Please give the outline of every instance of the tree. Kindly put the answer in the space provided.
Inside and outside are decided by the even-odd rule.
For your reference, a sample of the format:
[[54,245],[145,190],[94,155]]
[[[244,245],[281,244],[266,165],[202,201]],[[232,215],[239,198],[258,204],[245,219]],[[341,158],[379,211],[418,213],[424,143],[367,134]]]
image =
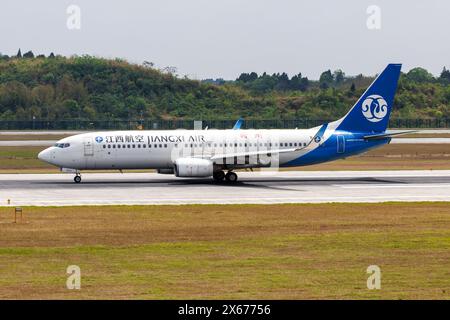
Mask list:
[[22,56],[25,58],[34,58],[34,55],[32,51],[31,50],[27,52]]
[[326,70],[328,71],[323,72],[320,77],[319,80],[320,88],[325,89],[329,87],[333,82],[333,76],[330,70]]
[[284,71],[282,74],[277,77],[278,78],[278,82],[275,87],[276,90],[279,90],[284,91],[289,89],[290,85],[290,81],[288,76]]
[[345,77],[345,73],[341,70],[339,69],[335,71],[334,70],[333,76],[336,83],[337,84],[339,85],[340,84],[344,81]]
[[419,67],[418,67],[410,70],[407,74],[408,79],[415,82],[432,82],[434,79],[433,75],[426,70],[426,69]]
[[290,81],[290,89],[295,90],[306,91],[309,85],[309,83],[308,78],[304,77],[303,78],[301,73],[299,73],[299,74],[292,77]]
[[20,47],[16,56],[18,58],[22,58],[22,55]]
[[439,80],[444,83],[450,83],[450,70],[447,70],[445,66],[444,66],[443,70],[440,75]]
[[148,68],[152,68],[154,67],[154,63],[153,62],[145,61],[144,60],[143,65],[144,67]]
[[243,73],[238,77],[237,81],[241,81],[245,83],[247,82],[251,82],[256,80],[257,78],[258,80],[258,74],[256,72],[252,72],[250,73]]

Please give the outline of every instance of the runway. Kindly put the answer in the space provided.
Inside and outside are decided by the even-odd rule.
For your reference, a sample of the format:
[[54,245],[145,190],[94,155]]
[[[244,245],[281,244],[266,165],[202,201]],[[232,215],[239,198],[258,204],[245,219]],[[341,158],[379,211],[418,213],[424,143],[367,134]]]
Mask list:
[[86,173],[82,175],[83,180],[81,184],[74,184],[72,174],[0,174],[0,206],[7,206],[10,199],[10,206],[47,206],[94,205],[185,204],[253,204],[298,203],[413,201],[450,201],[450,170],[433,171],[423,171],[324,171],[308,172],[294,171],[272,172],[239,172],[239,182],[233,185],[213,182],[210,178],[177,178],[171,175],[161,175],[154,173]]

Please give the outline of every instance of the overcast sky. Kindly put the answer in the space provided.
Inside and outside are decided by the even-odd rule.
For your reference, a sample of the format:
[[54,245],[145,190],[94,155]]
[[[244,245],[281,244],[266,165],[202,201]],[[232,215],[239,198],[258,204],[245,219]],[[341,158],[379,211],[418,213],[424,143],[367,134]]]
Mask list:
[[[155,63],[157,67],[176,66],[179,74],[198,79],[215,78],[235,79],[241,72],[286,72],[290,75],[300,72],[312,79],[317,79],[321,72],[327,69],[342,69],[348,75],[364,74],[373,75],[380,72],[388,62],[403,63],[403,72],[420,65],[436,75],[440,73],[444,65],[450,68],[450,0],[308,0],[129,0],[125,1],[109,0],[2,0],[0,10],[0,27],[1,33],[0,52],[11,55],[16,53],[19,47],[24,51],[31,50],[35,53],[56,53],[64,55],[87,54],[111,58],[119,56],[137,64],[147,60]],[[72,4],[79,6],[81,13],[81,28],[72,30],[67,28],[67,7]],[[377,5],[381,10],[381,29],[369,30],[366,23],[369,16],[366,12],[369,5]]]

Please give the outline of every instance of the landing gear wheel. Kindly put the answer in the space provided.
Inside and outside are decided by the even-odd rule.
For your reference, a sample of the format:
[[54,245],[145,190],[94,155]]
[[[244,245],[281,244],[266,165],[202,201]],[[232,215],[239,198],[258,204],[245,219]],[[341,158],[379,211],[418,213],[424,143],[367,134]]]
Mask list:
[[213,179],[218,182],[223,181],[225,177],[225,173],[222,171],[218,171],[213,173]]
[[80,175],[76,175],[74,178],[74,182],[76,183],[80,183],[81,181],[81,176]]
[[236,173],[229,171],[225,176],[225,177],[227,181],[227,182],[234,183],[237,181],[238,177]]

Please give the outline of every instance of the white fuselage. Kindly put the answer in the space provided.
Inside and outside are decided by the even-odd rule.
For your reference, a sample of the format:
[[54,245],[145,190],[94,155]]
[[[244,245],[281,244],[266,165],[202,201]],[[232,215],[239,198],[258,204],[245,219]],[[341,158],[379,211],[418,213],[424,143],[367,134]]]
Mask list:
[[[318,128],[303,130],[190,130],[142,131],[111,131],[80,134],[60,140],[56,145],[49,148],[40,153],[39,158],[59,167],[81,170],[90,169],[164,169],[173,168],[174,161],[179,158],[208,158],[215,155],[243,153],[260,153],[265,150],[270,154],[270,150],[299,149],[309,144]],[[251,164],[244,157],[235,157],[243,159],[233,159],[232,167],[255,167],[267,165],[255,158]],[[279,166],[301,155],[301,151],[277,154]],[[231,165],[229,158],[223,161]]]

